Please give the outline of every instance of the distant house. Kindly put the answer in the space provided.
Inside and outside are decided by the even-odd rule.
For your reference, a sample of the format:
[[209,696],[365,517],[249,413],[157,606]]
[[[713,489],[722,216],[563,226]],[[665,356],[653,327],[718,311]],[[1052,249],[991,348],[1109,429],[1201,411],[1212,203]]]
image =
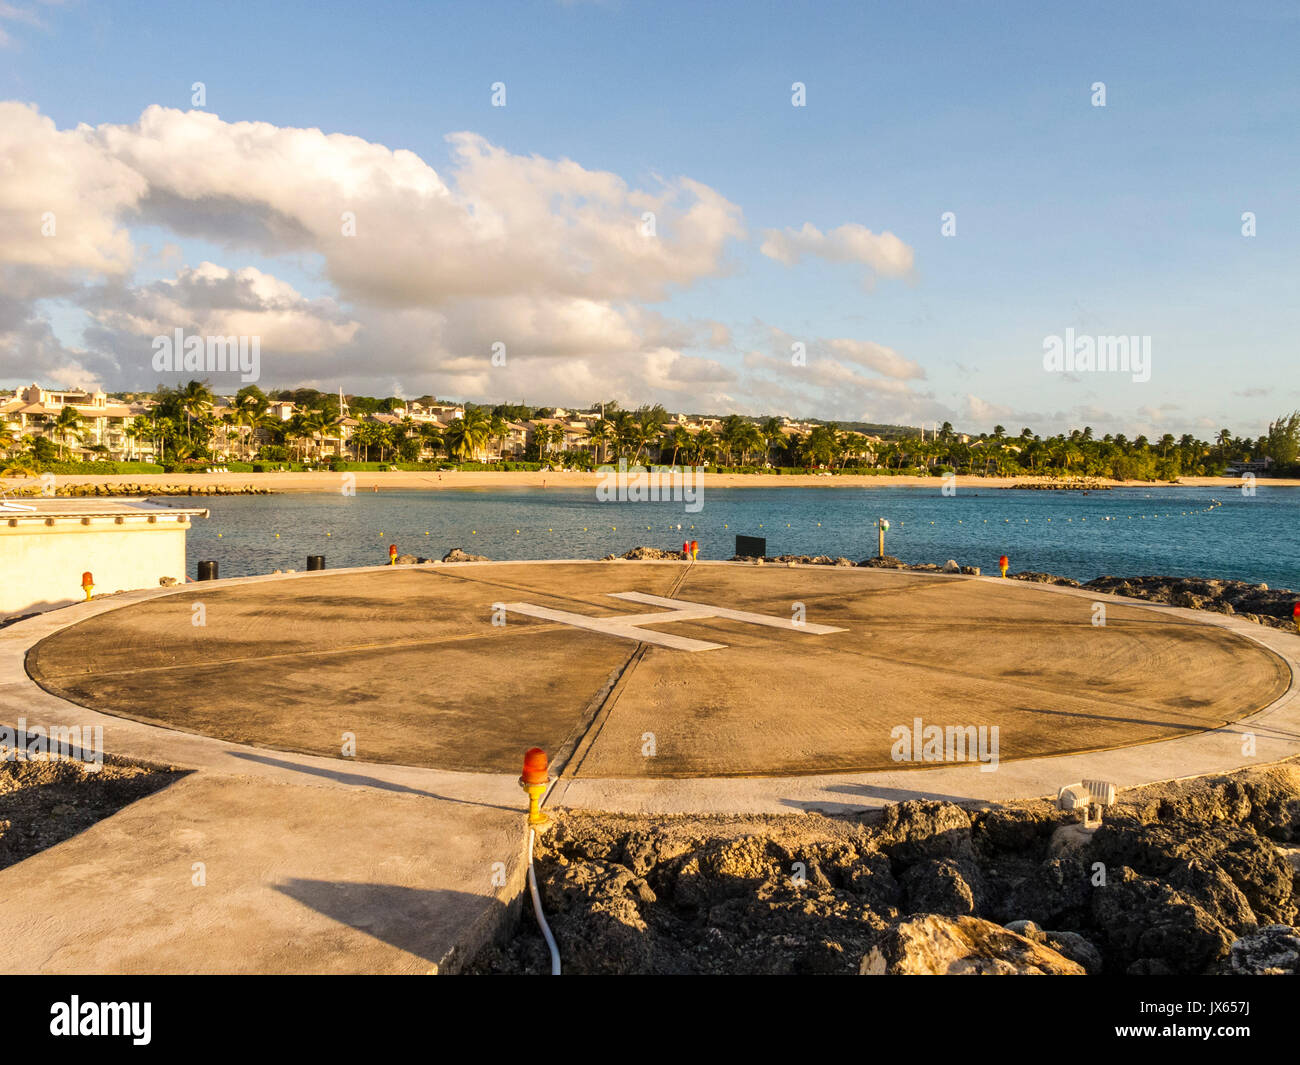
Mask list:
[[[143,438],[135,439],[126,432],[133,418],[150,410],[148,405],[112,402],[102,390],[69,389],[65,390],[43,388],[34,383],[17,391],[13,398],[0,404],[0,422],[7,424],[16,437],[31,436],[45,437],[74,456],[87,457],[99,454],[116,461],[142,460],[149,461],[154,458],[153,441]],[[66,439],[53,426],[65,409],[74,409],[81,418],[75,438],[70,433]],[[97,452],[101,446],[107,452]]]

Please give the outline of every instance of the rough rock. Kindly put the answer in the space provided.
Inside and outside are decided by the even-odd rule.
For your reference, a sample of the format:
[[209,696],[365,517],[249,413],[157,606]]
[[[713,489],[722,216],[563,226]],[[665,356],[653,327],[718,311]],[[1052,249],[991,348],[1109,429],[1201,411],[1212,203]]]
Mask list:
[[[1291,924],[1297,914],[1293,892],[1293,874],[1289,864],[1269,841],[1249,829],[1220,824],[1211,829],[1193,822],[1170,821],[1143,825],[1126,817],[1107,821],[1096,832],[1087,854],[1110,867],[1127,866],[1149,876],[1162,878],[1194,859],[1216,864],[1239,889],[1259,922]],[[1209,895],[1196,901],[1213,909],[1214,903]],[[1196,884],[1206,886],[1210,882],[1202,877]],[[1187,891],[1197,890],[1189,881]]]
[[1224,974],[1241,975],[1300,975],[1300,928],[1283,925],[1268,925],[1231,943],[1229,956],[1219,971]]
[[970,816],[964,809],[951,803],[931,800],[910,800],[886,807],[880,826],[882,850],[889,854],[898,869],[919,860],[933,858],[973,858],[973,851]]
[[458,548],[452,548],[442,560],[444,563],[453,562],[480,562],[491,561],[485,556],[469,554]]
[[1047,845],[1052,833],[1067,817],[1046,804],[1032,808],[995,808],[977,813],[973,818],[972,837],[978,851],[985,856],[1006,853],[1041,853]]
[[686,554],[679,550],[667,550],[646,546],[638,546],[631,549],[620,556],[612,554],[604,557],[601,561],[613,561],[618,559],[638,561],[643,560],[686,560]]
[[1075,932],[1045,930],[1032,921],[1020,920],[1003,925],[1006,929],[1033,941],[1045,945],[1083,966],[1089,975],[1097,975],[1103,971],[1104,963],[1100,951],[1084,937]]
[[[565,812],[538,845],[536,864],[568,971],[671,973],[855,973],[874,946],[888,964],[887,941],[905,921],[991,920],[1092,973],[1193,974],[1286,970],[1298,921],[1272,915],[1292,913],[1299,846],[1292,843],[1300,790],[1300,758],[1273,766],[1122,791],[1089,842],[1055,854],[1073,819],[1044,799],[970,810],[940,801],[911,801],[862,815],[731,816],[663,818]],[[547,972],[546,947],[525,914],[519,934],[498,954],[475,963],[476,971]],[[1022,971],[1003,957],[982,971]],[[14,819],[0,802],[0,818]]]
[[1070,578],[1034,571],[1023,571],[1015,573],[1008,573],[1008,579],[1070,587],[1082,587],[1080,582]]
[[1092,895],[1093,926],[1105,937],[1107,950],[1125,967],[1143,959],[1157,958],[1177,973],[1203,973],[1226,955],[1234,937],[1226,927],[1188,898],[1169,886],[1125,867],[1108,872],[1107,884],[1096,888]]
[[1076,822],[1063,824],[1056,828],[1049,841],[1047,850],[1050,857],[1056,858],[1082,855],[1091,843],[1097,826]]
[[1219,922],[1237,934],[1253,931],[1259,923],[1246,897],[1216,862],[1193,858],[1173,868],[1166,876],[1166,882],[1182,894],[1192,899]]
[[[1292,610],[1296,597],[1289,589],[1270,589],[1267,585],[1231,580],[1165,576],[1143,576],[1129,577],[1103,576],[1084,583],[1082,587],[1102,593],[1242,616],[1257,623],[1275,627],[1287,627],[1291,624]],[[1078,582],[1048,574],[1026,572],[1012,575],[1017,579],[1075,586],[1080,586]]]
[[973,862],[950,859],[929,859],[917,862],[908,868],[899,881],[904,893],[904,910],[914,913],[931,913],[954,917],[976,913],[983,894],[982,877],[978,868]]
[[857,565],[865,567],[897,569],[906,569],[908,565],[896,557],[887,555],[872,557],[859,561]]
[[1009,931],[989,921],[969,916],[951,917],[926,915],[907,919],[893,924],[862,960],[859,971],[863,975],[1085,975],[1084,967],[1046,946]]
[[1028,919],[1044,927],[1078,926],[1086,922],[1091,910],[1094,874],[1090,866],[1077,857],[1050,858],[1034,867],[1030,873],[994,901],[992,911],[1003,920]]

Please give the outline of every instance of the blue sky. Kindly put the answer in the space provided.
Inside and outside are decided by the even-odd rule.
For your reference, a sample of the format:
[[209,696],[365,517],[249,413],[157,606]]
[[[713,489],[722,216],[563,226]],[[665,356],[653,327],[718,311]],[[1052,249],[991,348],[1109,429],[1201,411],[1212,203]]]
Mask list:
[[[493,376],[459,362],[493,335],[493,314],[548,287],[545,277],[521,277],[472,308],[428,293],[399,310],[339,279],[342,266],[327,248],[241,240],[232,221],[177,222],[179,207],[159,216],[155,191],[174,178],[152,172],[145,207],[118,215],[135,250],[111,285],[144,290],[206,260],[230,271],[252,266],[357,328],[325,331],[322,350],[265,359],[263,387],[311,382],[328,387],[578,404],[613,394],[692,410],[730,402],[736,409],[889,421],[950,420],[971,431],[1092,425],[1103,431],[1200,433],[1223,424],[1250,436],[1299,403],[1296,282],[1300,8],[1293,4],[678,4],[674,3],[338,4],[10,3],[0,6],[0,100],[31,103],[60,130],[136,125],[151,105],[190,112],[190,85],[204,81],[207,111],[222,121],[338,133],[416,155],[451,185],[458,164],[446,135],[467,130],[515,159],[570,160],[585,171],[613,173],[635,191],[685,179],[707,187],[741,212],[743,226],[708,263],[673,266],[656,292],[627,283],[609,301],[640,337],[645,312],[672,323],[720,323],[724,332],[682,329],[614,352],[594,337],[570,366],[563,351],[532,358],[525,328],[511,373]],[[78,289],[43,288],[0,356],[0,382],[85,372],[109,388],[145,384],[138,363],[149,341],[123,325],[126,310],[143,320],[143,296],[85,296],[104,280],[82,262],[74,272]],[[810,254],[791,264],[762,253],[765,232],[809,225],[826,234],[846,224],[896,236],[912,253],[907,272]],[[1066,332],[1152,336],[1151,381],[1135,384],[1127,374],[1058,375],[1042,369],[1043,338]],[[829,340],[848,340],[886,350],[912,368],[900,374],[879,358],[834,365]],[[429,327],[442,338],[387,359],[395,338]],[[780,368],[791,339],[808,343],[811,368]],[[61,350],[31,354],[38,321],[47,321]],[[940,236],[942,212],[956,212],[956,236]],[[490,85],[505,82],[507,106],[491,107]],[[794,81],[806,84],[807,107],[790,106]],[[1241,235],[1244,211],[1256,213],[1257,236]],[[1096,81],[1106,83],[1106,107],[1090,102]],[[32,257],[13,254],[8,269],[22,273]],[[233,199],[253,204],[263,191],[234,191]],[[165,260],[147,254],[169,242],[177,247]],[[684,221],[663,218],[670,242]]]

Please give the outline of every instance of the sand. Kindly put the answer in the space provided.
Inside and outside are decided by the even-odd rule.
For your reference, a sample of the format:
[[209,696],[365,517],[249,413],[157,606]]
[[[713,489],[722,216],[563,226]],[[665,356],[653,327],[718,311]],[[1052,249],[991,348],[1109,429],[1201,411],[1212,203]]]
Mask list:
[[[348,473],[322,472],[297,472],[196,474],[58,475],[56,484],[137,484],[145,486],[240,487],[247,485],[279,492],[323,493],[340,491],[349,476],[356,491],[515,488],[522,487],[593,488],[602,482],[602,474],[589,472],[481,471],[384,471]],[[932,487],[943,485],[943,478],[918,476],[723,474],[703,474],[705,488],[770,488],[775,487],[876,488]],[[957,487],[1002,488],[1023,484],[1047,486],[1053,483],[1045,478],[1015,477],[958,477]],[[1221,488],[1225,493],[1241,489],[1242,480],[1234,477],[1186,477],[1176,483],[1181,487]],[[1162,482],[1089,479],[1089,483],[1114,487],[1168,487]],[[1299,487],[1300,478],[1260,479],[1262,486]],[[12,490],[37,482],[21,479],[0,481],[0,487]]]

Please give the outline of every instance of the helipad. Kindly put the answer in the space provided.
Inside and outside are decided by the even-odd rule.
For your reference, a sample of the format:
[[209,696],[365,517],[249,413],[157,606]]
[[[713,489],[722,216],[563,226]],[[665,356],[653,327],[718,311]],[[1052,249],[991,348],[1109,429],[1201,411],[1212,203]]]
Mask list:
[[860,569],[616,562],[420,566],[304,575],[296,579],[199,584],[99,614],[45,638],[28,653],[27,671],[48,692],[105,713],[266,749],[449,770],[510,774],[527,746],[544,746],[572,780],[803,775],[928,768],[898,761],[893,737],[916,724],[997,730],[1000,762],[1145,744],[1215,729],[1258,711],[1286,693],[1291,677],[1283,658],[1242,635],[1192,617],[1107,600],[1103,626],[1089,597],[1001,581]]

